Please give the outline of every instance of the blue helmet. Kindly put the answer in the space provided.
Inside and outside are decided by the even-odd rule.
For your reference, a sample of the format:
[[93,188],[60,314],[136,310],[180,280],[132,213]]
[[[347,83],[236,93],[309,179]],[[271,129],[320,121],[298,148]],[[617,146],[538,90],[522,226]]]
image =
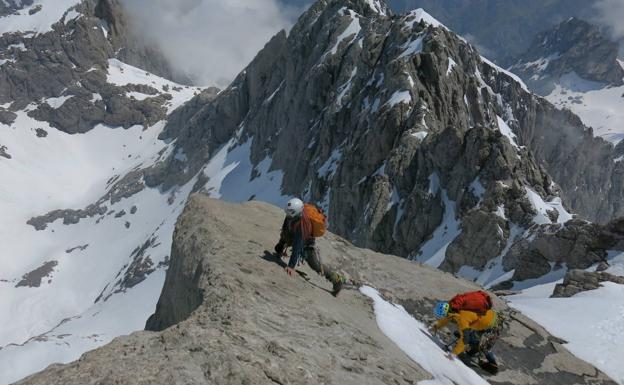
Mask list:
[[449,303],[444,301],[439,301],[434,308],[434,314],[438,319],[446,317],[448,314],[450,307]]

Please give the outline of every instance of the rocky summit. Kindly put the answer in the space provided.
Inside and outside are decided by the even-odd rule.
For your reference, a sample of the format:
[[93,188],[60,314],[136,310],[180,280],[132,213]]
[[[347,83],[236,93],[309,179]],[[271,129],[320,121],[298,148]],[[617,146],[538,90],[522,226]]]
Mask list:
[[[286,275],[280,262],[270,252],[277,238],[283,215],[281,209],[259,202],[231,204],[194,194],[176,225],[171,263],[156,312],[147,324],[158,332],[144,331],[116,339],[109,345],[84,354],[78,361],[67,365],[55,365],[16,384],[147,384],[152,383],[191,384],[413,384],[430,379],[432,375],[411,359],[380,331],[370,299],[356,290],[345,290],[336,298],[329,293],[329,285],[306,267],[299,267],[300,275],[293,277]],[[329,234],[318,242],[324,261],[338,267],[355,279],[376,288],[389,300],[403,305],[415,318],[429,322],[433,302],[440,298],[448,298],[458,292],[478,288],[474,284],[438,270],[399,258],[358,248],[338,236]],[[488,378],[489,384],[615,384],[599,371],[568,353],[560,341],[523,316],[508,309],[503,301],[496,299],[496,308],[509,314],[509,324],[495,350],[502,363],[501,372]]]

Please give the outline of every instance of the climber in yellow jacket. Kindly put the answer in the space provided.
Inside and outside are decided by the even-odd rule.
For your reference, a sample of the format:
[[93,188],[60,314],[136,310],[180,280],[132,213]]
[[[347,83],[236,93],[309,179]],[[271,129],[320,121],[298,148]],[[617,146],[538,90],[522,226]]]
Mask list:
[[[431,330],[434,334],[440,329],[446,326],[451,322],[457,325],[458,338],[452,353],[465,362],[469,361],[469,357],[478,354],[483,347],[481,342],[481,338],[484,332],[495,330],[497,326],[498,316],[495,310],[489,309],[482,315],[466,310],[461,310],[457,312],[449,311],[450,309],[448,302],[439,302],[434,310],[434,314],[439,320],[432,326]],[[483,368],[489,371],[497,371],[498,367],[495,357],[491,350],[491,345],[483,352],[487,361],[478,364]]]

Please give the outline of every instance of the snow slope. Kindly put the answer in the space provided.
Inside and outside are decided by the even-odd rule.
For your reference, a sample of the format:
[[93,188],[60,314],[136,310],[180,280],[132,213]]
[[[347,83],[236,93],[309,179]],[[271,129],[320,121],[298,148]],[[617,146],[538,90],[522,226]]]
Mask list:
[[584,80],[573,73],[565,75],[546,98],[557,107],[569,109],[581,118],[584,124],[593,128],[595,135],[615,144],[624,139],[624,86],[616,87],[609,87],[602,84]]
[[418,385],[452,385],[456,384],[469,385],[482,385],[489,383],[472,370],[465,366],[461,361],[456,358],[449,359],[448,355],[434,342],[425,325],[411,316],[402,306],[386,302],[374,288],[363,286],[360,291],[372,299],[378,326],[386,336],[390,339],[413,360],[432,375],[433,380],[419,381]]
[[[147,129],[137,125],[126,130],[99,125],[85,134],[68,135],[26,115],[29,108],[18,112],[16,121],[9,126],[0,124],[0,135],[12,158],[0,161],[0,178],[5,181],[0,187],[0,238],[4,253],[0,269],[0,361],[0,384],[9,383],[55,362],[68,362],[76,359],[84,352],[106,343],[116,336],[144,328],[145,319],[153,312],[162,285],[175,222],[193,185],[193,181],[178,189],[165,192],[147,188],[137,194],[115,203],[107,202],[108,214],[81,219],[77,224],[65,225],[59,219],[40,232],[26,223],[30,218],[58,209],[82,209],[106,194],[112,183],[134,169],[148,166],[161,159],[171,144],[157,139],[166,122],[160,122]],[[174,88],[175,84],[114,60],[109,73],[110,83],[132,83],[156,86],[169,85],[173,99],[168,107],[170,111],[192,97],[199,89],[187,87]],[[133,262],[146,264],[153,274],[145,273],[144,280],[129,286],[120,284],[123,278],[133,273]],[[28,273],[46,265],[52,267],[38,276],[26,279]],[[38,137],[35,129],[45,130],[48,136]],[[142,253],[136,252],[142,245],[148,245]]]
[[[553,291],[556,284],[562,282],[560,280],[527,288],[520,294],[509,297],[510,305],[545,327],[550,333],[567,341],[566,347],[574,354],[600,369],[620,384],[624,384],[624,366],[622,366],[622,357],[624,357],[624,286],[609,282],[603,283],[601,288],[580,293],[570,298],[549,298]],[[624,274],[624,253],[613,255],[610,261],[611,267],[608,271],[614,274]]]

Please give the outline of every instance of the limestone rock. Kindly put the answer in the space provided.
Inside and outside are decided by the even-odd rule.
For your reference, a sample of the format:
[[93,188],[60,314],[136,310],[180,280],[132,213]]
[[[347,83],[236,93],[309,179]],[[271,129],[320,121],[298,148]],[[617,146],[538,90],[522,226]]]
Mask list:
[[570,297],[584,291],[597,289],[601,286],[600,282],[611,282],[624,285],[624,277],[615,276],[606,272],[590,272],[582,270],[570,270],[565,277],[563,283],[557,284],[551,297]]

